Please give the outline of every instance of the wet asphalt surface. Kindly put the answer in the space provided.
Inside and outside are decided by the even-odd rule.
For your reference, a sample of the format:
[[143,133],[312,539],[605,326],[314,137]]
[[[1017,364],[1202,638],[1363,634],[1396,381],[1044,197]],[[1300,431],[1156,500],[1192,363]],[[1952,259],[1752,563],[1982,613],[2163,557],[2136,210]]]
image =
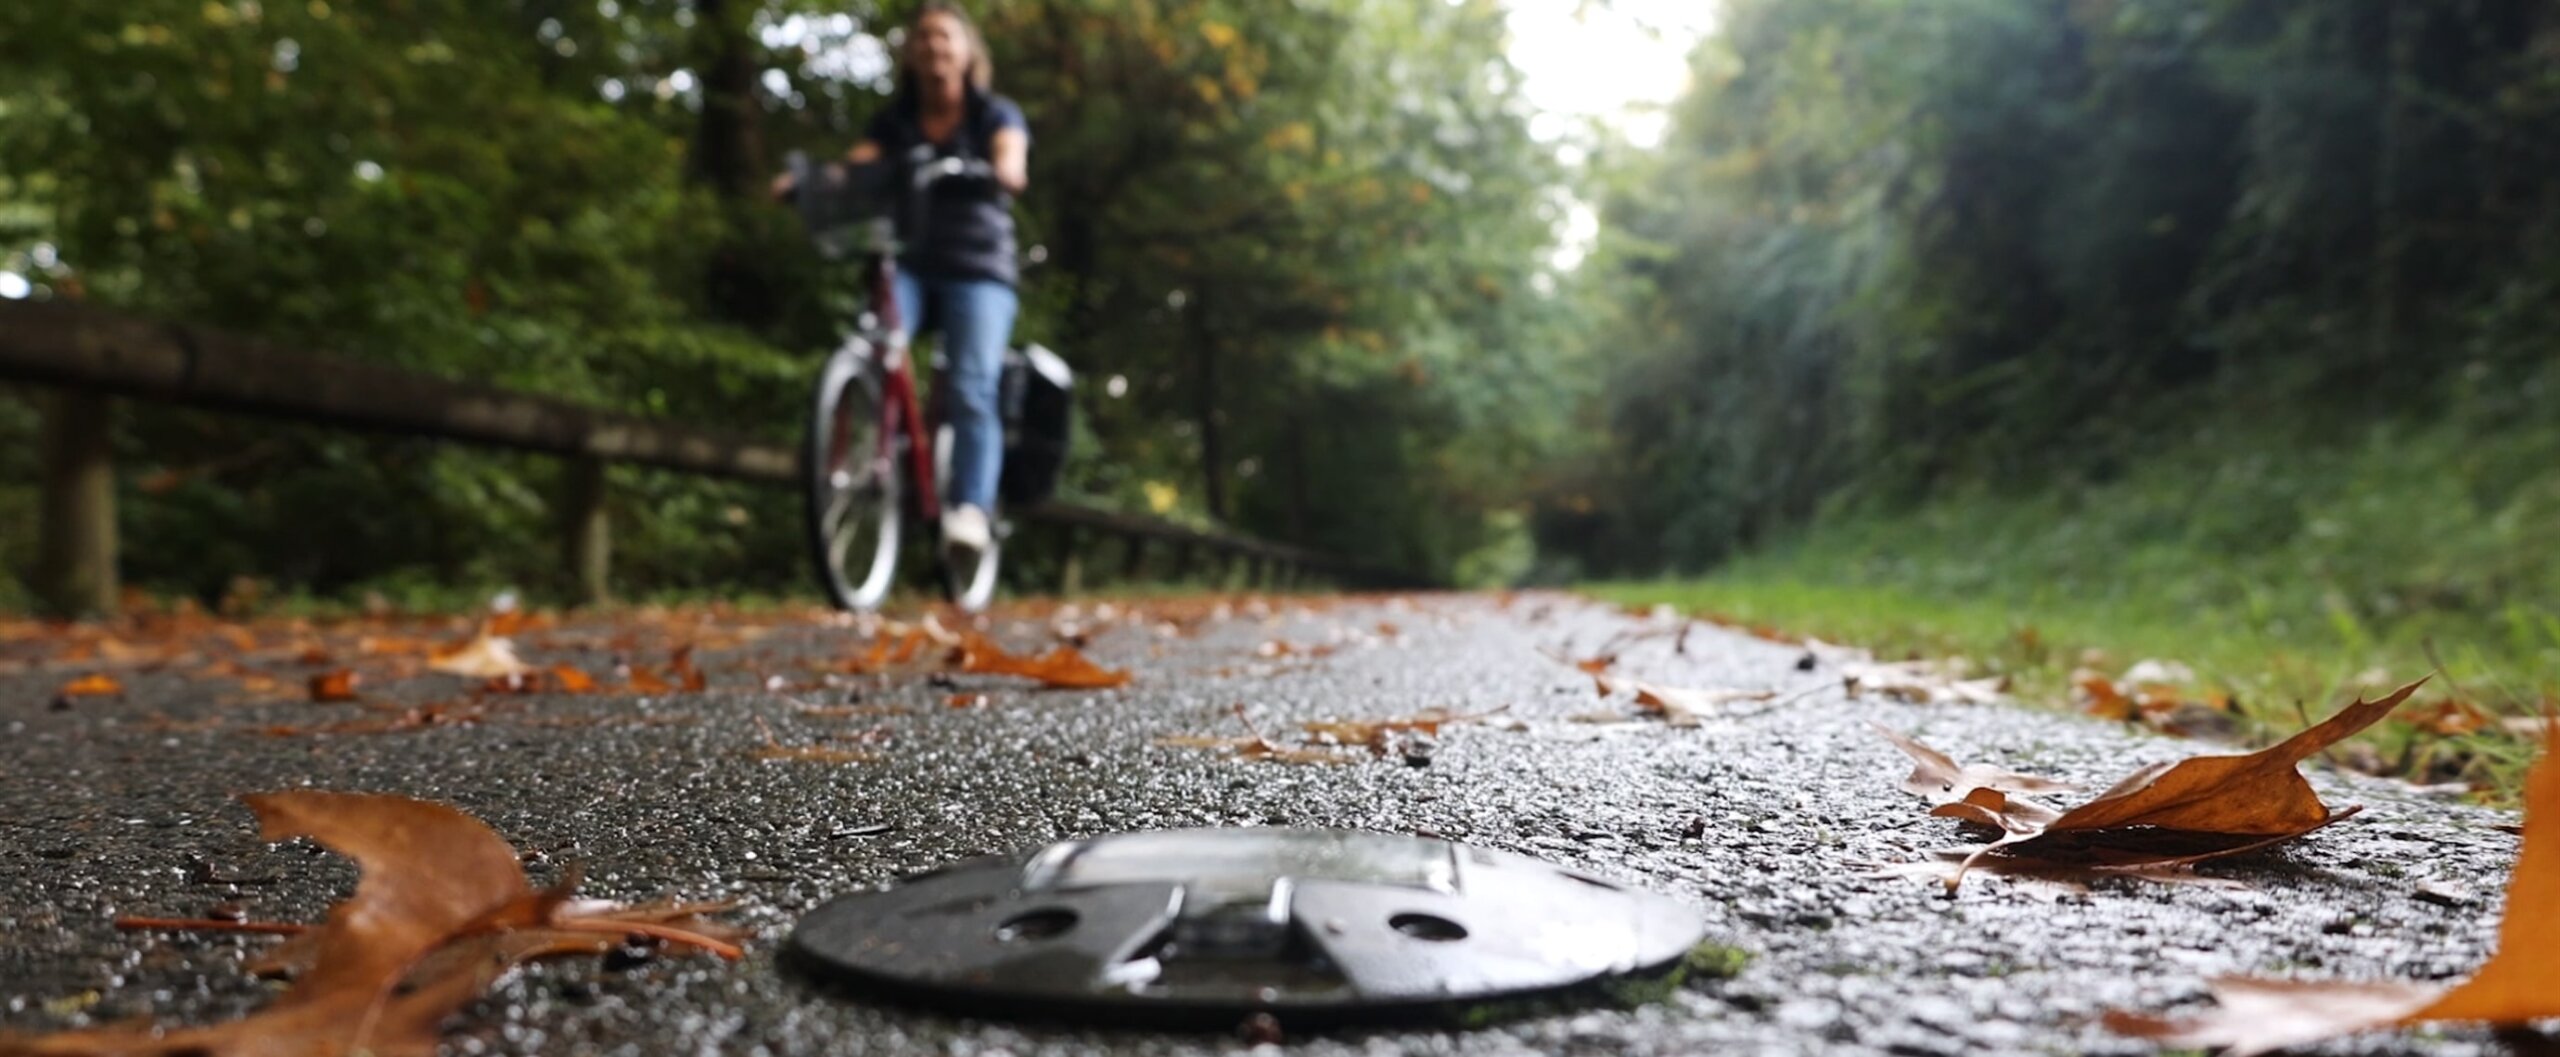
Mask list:
[[[1188,826],[1300,825],[1430,834],[1529,855],[1694,902],[1750,961],[1732,980],[1692,982],[1661,1002],[1567,1010],[1477,1029],[1291,1031],[1277,1051],[1318,1055],[1477,1053],[2148,1053],[2095,1027],[2100,1010],[2195,1003],[2216,973],[2454,979],[2491,951],[2503,884],[2516,850],[2512,815],[2443,802],[2398,784],[2314,770],[2325,798],[2367,805],[2363,815],[2273,852],[2206,867],[2242,889],[2103,882],[2083,897],[1979,877],[1951,899],[1927,881],[1862,877],[1869,864],[1905,861],[1960,836],[1896,786],[1908,764],[1865,723],[1902,727],[1957,756],[2104,786],[2136,766],[2199,748],[2074,717],[2004,706],[1912,705],[1844,695],[1832,670],[1799,671],[1799,649],[1706,628],[1627,649],[1619,670],[1657,683],[1789,691],[1782,706],[1740,705],[1694,729],[1571,722],[1598,707],[1587,679],[1540,650],[1584,651],[1645,621],[1573,599],[1445,596],[1307,608],[1284,600],[1174,637],[1132,622],[1103,626],[1087,652],[1138,677],[1122,691],[1036,691],[997,677],[872,679],[860,700],[904,715],[812,716],[802,706],[846,689],[785,695],[750,688],[751,668],[847,654],[862,642],[840,627],[793,626],[704,660],[712,691],[651,698],[529,698],[520,712],[476,725],[373,735],[262,737],[258,724],[309,721],[322,704],[226,702],[199,678],[131,672],[126,695],[54,705],[53,689],[77,670],[37,665],[0,679],[0,1033],[44,1031],[145,1015],[186,1023],[240,1015],[276,993],[239,970],[266,937],[116,932],[116,914],[196,915],[236,902],[254,919],[313,920],[352,887],[352,867],[306,844],[262,845],[238,793],[297,786],[403,793],[458,803],[522,848],[537,883],[582,862],[587,894],[615,898],[734,896],[753,938],[744,963],[672,957],[610,968],[593,961],[545,963],[513,976],[453,1027],[447,1053],[1196,1054],[1254,1049],[1237,1035],[1092,1029],[867,1004],[827,995],[774,959],[796,915],[833,896],[957,859],[1081,836]],[[1449,727],[1427,767],[1384,758],[1341,767],[1245,762],[1151,743],[1162,734],[1232,734],[1239,701],[1273,731],[1300,720],[1502,710],[1504,722]],[[863,727],[886,728],[876,763],[758,760],[759,718],[787,745]],[[2364,1036],[2318,1052],[2463,1054],[2504,1049],[2481,1030]],[[420,701],[457,694],[464,680],[426,675],[383,692]],[[1017,646],[1047,645],[1047,625],[1017,619],[991,629]],[[1338,646],[1323,658],[1257,656],[1272,641]],[[655,721],[535,724],[522,717],[606,713]],[[953,692],[989,694],[982,708],[947,708]]]

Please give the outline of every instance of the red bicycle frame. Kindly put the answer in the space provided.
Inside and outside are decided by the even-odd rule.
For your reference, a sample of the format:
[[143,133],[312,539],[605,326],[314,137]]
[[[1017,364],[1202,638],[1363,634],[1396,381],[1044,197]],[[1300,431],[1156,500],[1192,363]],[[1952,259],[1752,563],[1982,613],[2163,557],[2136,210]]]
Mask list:
[[908,475],[916,513],[929,524],[940,518],[939,501],[930,448],[912,365],[912,358],[894,288],[894,263],[888,253],[875,251],[869,264],[872,308],[882,333],[880,459],[894,472],[894,438],[905,436],[909,456]]

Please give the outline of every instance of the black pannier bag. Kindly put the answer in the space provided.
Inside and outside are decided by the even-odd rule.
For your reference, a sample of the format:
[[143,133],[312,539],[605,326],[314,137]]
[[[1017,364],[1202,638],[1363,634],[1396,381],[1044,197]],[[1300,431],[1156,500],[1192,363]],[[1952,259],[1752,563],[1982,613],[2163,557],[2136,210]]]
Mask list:
[[1002,501],[1011,507],[1035,504],[1048,498],[1057,487],[1069,447],[1072,428],[1072,370],[1059,355],[1035,343],[1007,353],[1001,379],[1000,411],[1007,435],[999,488]]

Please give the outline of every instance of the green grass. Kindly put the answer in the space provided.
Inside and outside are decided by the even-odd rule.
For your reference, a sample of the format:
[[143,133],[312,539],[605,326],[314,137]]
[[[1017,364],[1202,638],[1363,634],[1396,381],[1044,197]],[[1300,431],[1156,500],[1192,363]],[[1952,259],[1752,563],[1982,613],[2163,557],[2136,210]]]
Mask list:
[[[2535,424],[2487,431],[2446,423],[2414,428],[2384,423],[2345,440],[2310,446],[2267,429],[2201,433],[2165,449],[2118,479],[2024,494],[1951,494],[1903,511],[1839,511],[1788,543],[1743,556],[1700,579],[1594,585],[1593,593],[1625,603],[1664,604],[1900,655],[1961,656],[2013,678],[2015,694],[2029,701],[2066,706],[2075,667],[2117,674],[2141,658],[2180,661],[2197,671],[2199,688],[2231,694],[2247,741],[2296,729],[2355,695],[2442,670],[2418,702],[2458,696],[2502,717],[2537,714],[2560,687],[2560,503],[2560,429]],[[2426,781],[2472,781],[2494,799],[2511,797],[2531,747],[2513,734],[2440,735],[2394,721],[2340,754],[2345,762]]]

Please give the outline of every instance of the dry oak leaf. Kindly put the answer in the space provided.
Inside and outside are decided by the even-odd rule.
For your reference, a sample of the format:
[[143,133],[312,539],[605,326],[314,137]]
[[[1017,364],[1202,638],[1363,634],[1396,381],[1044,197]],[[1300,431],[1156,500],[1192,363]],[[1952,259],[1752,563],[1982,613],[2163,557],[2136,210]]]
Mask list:
[[1952,703],[1990,704],[2001,700],[2006,679],[1998,677],[1968,680],[1957,678],[1951,665],[1924,661],[1885,663],[1851,661],[1841,665],[1843,685],[1847,693],[1854,698],[1871,691],[1892,699],[1913,704]]
[[2231,977],[2209,982],[2219,1007],[2188,1018],[2171,1018],[2117,1011],[2106,1014],[2105,1023],[2112,1030],[2182,1047],[2225,1047],[2236,1057],[2302,1045],[2358,1031],[2436,1021],[2480,1021],[2509,1026],[2560,1017],[2560,990],[2551,985],[2560,975],[2560,720],[2546,722],[2544,752],[2527,780],[2522,848],[2507,889],[2497,951],[2471,978],[2450,988],[2404,981],[2291,981]]
[[2044,827],[2060,817],[2060,812],[2039,802],[2019,798],[2025,795],[2076,791],[2081,787],[2063,781],[2022,774],[1982,764],[1960,765],[1954,759],[1902,733],[1871,722],[1871,726],[1914,760],[1915,768],[1904,780],[1902,789],[1928,798],[1934,804],[1931,815],[1957,818],[2009,832],[2030,831]]
[[[1768,701],[1778,696],[1775,690],[1753,691],[1717,688],[1686,688],[1666,686],[1628,679],[1614,679],[1604,674],[1594,674],[1595,691],[1602,697],[1612,696],[1623,687],[1635,694],[1634,705],[1639,715],[1660,718],[1669,726],[1686,728],[1699,726],[1706,714],[1719,706],[1743,701]],[[1604,713],[1573,717],[1579,722],[1617,723],[1622,717]]]
[[436,652],[429,660],[428,667],[437,672],[479,679],[489,679],[518,675],[532,670],[531,666],[519,659],[509,639],[482,633],[467,641]]
[[1071,647],[1061,646],[1038,658],[1009,654],[989,638],[972,634],[960,646],[959,670],[969,673],[1010,675],[1032,678],[1051,688],[1106,689],[1124,686],[1131,680],[1131,673],[1124,669],[1103,669]]
[[2295,838],[2357,813],[2360,806],[2331,811],[2297,768],[2302,761],[2375,723],[2424,684],[2423,678],[2375,701],[2360,700],[2279,744],[2250,754],[2199,756],[2142,768],[2088,802],[2045,821],[1997,786],[1980,786],[1957,797],[1964,809],[1943,803],[1934,812],[1997,826],[2006,832],[2000,840],[1971,849],[1961,865],[1938,873],[1952,890],[1969,868],[1998,865],[2114,869],[2176,866],[2244,853]]
[[1242,704],[1236,704],[1231,711],[1248,733],[1242,737],[1221,737],[1202,735],[1172,735],[1156,738],[1154,744],[1167,747],[1207,749],[1241,760],[1269,760],[1293,764],[1349,764],[1359,759],[1345,747],[1332,745],[1301,746],[1278,743],[1265,736],[1251,721]]
[[2345,816],[2325,806],[2298,768],[2299,763],[2373,724],[2411,696],[2427,680],[2421,679],[2373,701],[2360,700],[2276,745],[2249,754],[2202,756],[2144,767],[2087,803],[2066,813],[2045,832],[2086,831],[2139,826],[2167,830],[2260,837],[2297,837]]
[[591,693],[599,689],[595,679],[579,669],[565,664],[552,666],[548,673],[558,692],[578,694]]
[[707,675],[693,664],[691,657],[693,646],[687,645],[676,649],[669,663],[669,669],[686,692],[703,692],[707,687]]
[[124,689],[121,683],[113,677],[102,673],[92,673],[74,679],[64,684],[57,692],[60,697],[107,696],[122,694]]
[[359,697],[356,688],[361,681],[361,676],[351,669],[342,668],[312,675],[307,682],[311,701],[322,703],[331,703],[355,701]]
[[1429,708],[1411,716],[1374,720],[1323,720],[1302,722],[1299,726],[1305,735],[1322,745],[1365,746],[1377,755],[1387,755],[1397,750],[1397,735],[1416,733],[1436,736],[1444,725],[1479,722],[1506,710],[1508,705],[1481,713],[1458,714],[1444,708]]
[[270,959],[301,970],[293,986],[271,1004],[237,1021],[178,1030],[130,1024],[26,1039],[0,1038],[0,1053],[38,1055],[160,1055],[166,1057],[303,1057],[365,1054],[371,1057],[431,1057],[437,1050],[440,1025],[518,962],[548,954],[597,949],[631,933],[648,934],[735,956],[736,946],[689,920],[706,906],[630,909],[569,900],[569,885],[536,892],[522,873],[515,849],[483,824],[451,806],[395,796],[302,790],[246,796],[270,842],[306,836],[357,861],[362,873],[354,896],[334,906],[323,923],[294,937]]

